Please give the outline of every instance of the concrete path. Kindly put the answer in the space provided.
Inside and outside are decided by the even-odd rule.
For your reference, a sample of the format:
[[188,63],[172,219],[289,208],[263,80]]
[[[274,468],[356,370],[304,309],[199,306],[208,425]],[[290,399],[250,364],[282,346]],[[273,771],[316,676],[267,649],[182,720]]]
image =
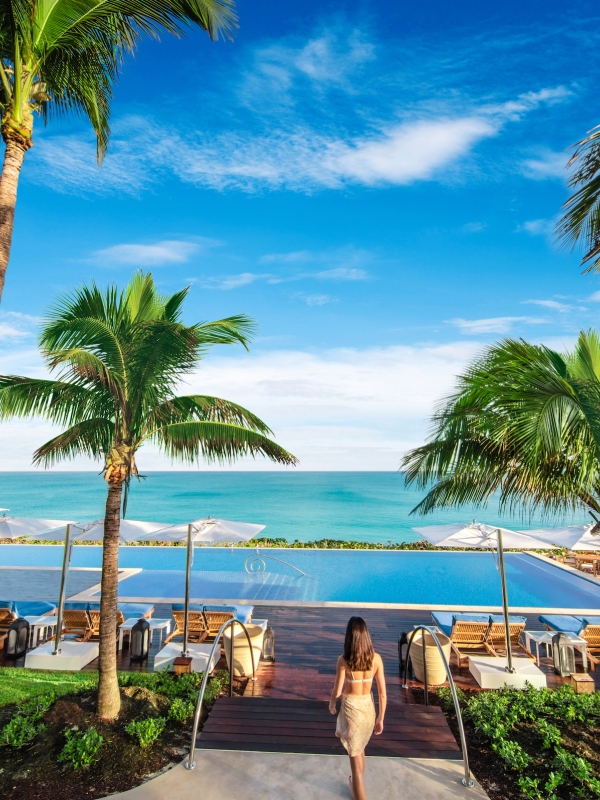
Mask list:
[[[124,800],[259,800],[351,800],[348,784],[349,764],[347,757],[207,750],[196,752],[197,769],[190,771],[179,765],[141,786],[112,797]],[[462,786],[463,767],[459,761],[371,757],[367,759],[366,785],[369,799],[380,800],[483,800],[488,796],[477,783],[471,790]]]

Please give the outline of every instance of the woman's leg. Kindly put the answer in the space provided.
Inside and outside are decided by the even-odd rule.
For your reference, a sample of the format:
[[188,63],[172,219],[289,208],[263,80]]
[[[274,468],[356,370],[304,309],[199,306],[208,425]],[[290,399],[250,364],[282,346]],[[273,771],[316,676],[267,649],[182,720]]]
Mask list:
[[353,796],[353,800],[366,800],[366,794],[363,777],[365,766],[365,756],[364,752],[357,756],[350,757],[350,761],[352,774],[351,781],[351,787]]

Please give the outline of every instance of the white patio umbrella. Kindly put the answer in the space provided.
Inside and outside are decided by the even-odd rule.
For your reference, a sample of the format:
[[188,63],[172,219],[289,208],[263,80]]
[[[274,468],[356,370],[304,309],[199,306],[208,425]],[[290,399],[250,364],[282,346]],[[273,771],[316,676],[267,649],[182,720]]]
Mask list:
[[532,537],[503,528],[491,526],[474,521],[468,525],[453,524],[412,528],[424,538],[437,546],[444,547],[487,547],[498,552],[498,569],[500,574],[503,602],[503,610],[506,636],[507,658],[506,672],[514,673],[510,636],[508,598],[504,557],[504,547],[530,549],[539,548],[540,542]]
[[190,523],[167,527],[160,531],[141,537],[141,541],[187,542],[186,565],[186,576],[182,656],[187,656],[188,632],[188,622],[191,570],[193,560],[194,543],[232,543],[248,541],[265,529],[265,525],[237,522],[209,517]]
[[[66,588],[66,581],[71,560],[73,543],[77,541],[98,541],[103,539],[104,533],[104,519],[84,523],[61,523],[62,527],[57,530],[49,531],[41,535],[35,535],[35,538],[46,540],[65,540],[59,598],[57,613],[57,633],[54,646],[53,655],[60,653],[60,645]],[[120,538],[122,542],[126,543],[152,532],[164,528],[164,523],[157,523],[129,520],[120,520]]]
[[573,550],[600,550],[600,533],[592,533],[593,529],[596,527],[597,523],[591,523],[587,525],[575,526],[566,526],[554,528],[538,529],[527,531],[528,535],[532,536],[545,543],[550,542],[555,545]]
[[8,538],[13,539],[25,536],[32,538],[42,538],[42,534],[52,529],[67,525],[68,521],[63,520],[28,518],[7,516],[4,513],[0,518],[0,538]]
[[[502,543],[505,548],[520,549],[539,549],[542,544],[539,537],[535,537],[529,534],[534,532],[520,531],[513,531],[509,529],[492,526],[474,521],[467,524],[450,524],[419,527],[412,528],[433,545],[444,547],[452,547],[483,548],[490,547],[490,539],[496,541],[498,529],[502,532]],[[550,544],[550,549],[554,549]]]

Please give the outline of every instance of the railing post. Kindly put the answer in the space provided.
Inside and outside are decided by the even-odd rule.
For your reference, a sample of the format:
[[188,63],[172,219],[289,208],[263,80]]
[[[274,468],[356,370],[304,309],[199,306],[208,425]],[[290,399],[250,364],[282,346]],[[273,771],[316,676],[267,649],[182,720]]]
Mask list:
[[427,684],[426,655],[425,632],[429,632],[438,648],[447,675],[456,713],[460,736],[464,767],[464,776],[461,781],[465,787],[470,788],[474,787],[474,782],[471,777],[469,767],[466,740],[458,696],[452,675],[442,647],[436,634],[433,630],[428,629],[424,626],[419,626],[414,629],[413,634],[409,641],[406,655],[404,681],[402,689],[408,689],[407,679],[410,650],[415,635],[419,630],[423,631],[422,642],[423,640],[423,648],[425,692],[426,704],[427,706]]
[[[194,760],[196,742],[200,717],[204,695],[209,675],[209,669],[215,650],[219,646],[221,637],[229,625],[239,624],[244,631],[247,639],[250,650],[252,665],[252,680],[256,682],[256,668],[251,640],[247,630],[246,625],[238,620],[230,619],[223,624],[214,642],[209,655],[200,690],[193,721],[191,745],[187,760],[183,762],[184,767],[189,770],[193,770],[197,764]],[[230,665],[230,680],[233,673],[233,661],[231,658]],[[234,630],[232,626],[232,635]]]

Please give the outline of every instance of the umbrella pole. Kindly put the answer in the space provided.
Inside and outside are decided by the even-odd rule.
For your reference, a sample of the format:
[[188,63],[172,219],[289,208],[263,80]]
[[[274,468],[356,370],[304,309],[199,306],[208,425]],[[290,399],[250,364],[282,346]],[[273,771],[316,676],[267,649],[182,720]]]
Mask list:
[[71,558],[72,547],[71,536],[71,526],[69,523],[66,528],[66,533],[62,569],[59,599],[57,614],[56,631],[54,649],[52,655],[58,655],[60,652],[60,644],[62,633],[62,626],[66,587],[66,581]]
[[193,550],[192,533],[193,524],[188,524],[188,530],[187,547],[186,570],[185,602],[184,609],[184,620],[183,643],[182,656],[187,657],[188,633],[188,619],[189,609],[190,587],[191,571]]
[[504,557],[504,553],[502,541],[502,533],[500,529],[497,530],[498,544],[498,552],[502,592],[506,642],[507,658],[507,664],[506,671],[511,674],[515,672],[513,665],[511,648],[509,619],[508,598]]

